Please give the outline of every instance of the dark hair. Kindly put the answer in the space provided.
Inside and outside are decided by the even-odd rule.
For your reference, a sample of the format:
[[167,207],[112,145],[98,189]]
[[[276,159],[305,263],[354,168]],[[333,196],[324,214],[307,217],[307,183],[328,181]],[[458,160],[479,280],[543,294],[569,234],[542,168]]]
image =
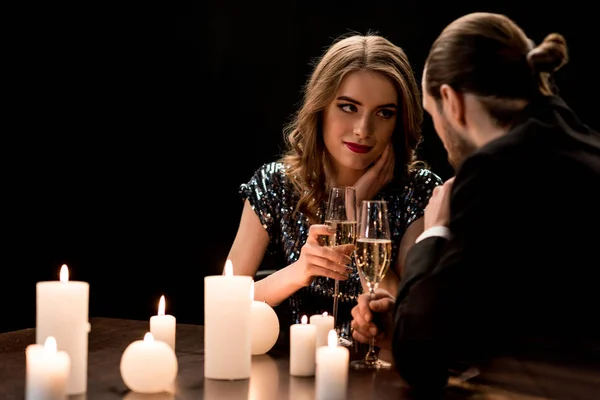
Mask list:
[[555,33],[549,34],[537,48],[519,26],[504,15],[478,12],[466,15],[456,20],[446,27],[433,44],[426,62],[425,79],[427,93],[437,100],[440,100],[440,86],[446,83],[458,92],[470,93],[482,97],[483,102],[492,116],[501,125],[509,124],[514,114],[514,103],[506,100],[530,100],[539,95],[550,95],[554,93],[550,80],[551,74],[567,63],[568,58],[566,41],[562,35]]

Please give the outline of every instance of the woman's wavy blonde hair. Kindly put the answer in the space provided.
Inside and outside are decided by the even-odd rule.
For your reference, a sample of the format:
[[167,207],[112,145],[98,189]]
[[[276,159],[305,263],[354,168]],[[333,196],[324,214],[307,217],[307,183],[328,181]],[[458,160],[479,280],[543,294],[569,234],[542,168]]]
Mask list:
[[316,64],[310,78],[303,89],[303,101],[300,107],[284,130],[286,150],[280,160],[286,165],[285,172],[300,196],[295,211],[304,213],[312,223],[318,223],[318,210],[320,205],[327,197],[326,155],[322,132],[323,112],[333,99],[342,81],[347,74],[357,71],[372,71],[385,75],[394,85],[398,94],[399,111],[396,126],[391,139],[395,156],[395,177],[406,177],[411,170],[426,164],[416,159],[416,149],[422,140],[421,129],[423,114],[420,93],[413,71],[406,55],[402,49],[383,37],[373,33],[361,35],[342,36],[329,47]]

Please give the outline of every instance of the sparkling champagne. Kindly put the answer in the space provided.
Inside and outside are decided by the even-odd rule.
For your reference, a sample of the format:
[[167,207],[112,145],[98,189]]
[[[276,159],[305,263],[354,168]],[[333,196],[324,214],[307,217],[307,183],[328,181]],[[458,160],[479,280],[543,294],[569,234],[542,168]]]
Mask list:
[[391,263],[392,249],[392,243],[390,239],[379,239],[361,238],[357,240],[355,254],[356,263],[357,267],[361,272],[370,290],[376,290],[379,284],[383,279],[386,274]]
[[329,236],[327,242],[326,246],[334,246],[348,244],[356,244],[357,230],[357,221],[340,221],[328,220],[324,222],[335,230],[335,234]]

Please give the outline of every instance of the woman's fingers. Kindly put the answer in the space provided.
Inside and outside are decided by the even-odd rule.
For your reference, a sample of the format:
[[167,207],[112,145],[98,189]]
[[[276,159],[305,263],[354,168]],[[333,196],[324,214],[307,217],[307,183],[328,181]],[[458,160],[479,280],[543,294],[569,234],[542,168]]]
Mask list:
[[346,280],[352,271],[351,264],[352,260],[351,255],[355,245],[350,244],[331,247],[323,246],[319,245],[319,237],[323,235],[331,235],[335,233],[328,225],[322,224],[315,224],[310,226],[306,244],[302,248],[302,254],[306,261],[306,266],[311,275],[317,275],[339,280]]
[[337,280],[341,280],[343,281],[348,280],[349,276],[347,272],[343,273],[340,273],[329,269],[316,266],[314,268],[314,275],[321,276]]
[[323,257],[317,255],[311,254],[307,254],[307,262],[310,268],[314,268],[313,272],[317,275],[326,276],[335,279],[347,279],[349,274],[353,270],[346,263],[335,262]]
[[310,225],[306,244],[312,244],[322,246],[328,246],[331,240],[331,237],[335,232],[329,225],[321,224]]
[[303,250],[308,254],[322,258],[330,261],[337,264],[348,264],[348,265],[352,262],[352,258],[350,257],[352,245],[342,245],[332,248],[324,246],[316,245],[312,243],[308,246],[304,246]]
[[341,254],[345,255],[344,259],[347,259],[349,263],[350,262],[352,261],[351,255],[355,248],[355,244],[345,244],[341,245],[338,245],[333,247],[332,249]]
[[382,175],[386,181],[386,183],[390,181],[393,177],[394,168],[395,164],[395,158],[391,144],[390,144],[384,152],[385,153],[381,156],[385,156],[385,162],[382,168]]

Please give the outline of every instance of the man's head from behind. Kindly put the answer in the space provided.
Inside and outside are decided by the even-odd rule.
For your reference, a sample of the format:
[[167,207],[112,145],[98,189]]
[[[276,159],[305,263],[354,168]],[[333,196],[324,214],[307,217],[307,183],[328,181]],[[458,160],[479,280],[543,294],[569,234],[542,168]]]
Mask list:
[[552,94],[549,75],[567,62],[566,42],[560,34],[552,33],[537,47],[513,21],[501,14],[485,13],[472,13],[459,18],[446,27],[433,44],[426,62],[423,77],[424,108],[432,115],[436,129],[448,152],[451,163],[456,168],[466,156],[482,144],[477,135],[468,125],[481,127],[490,124],[497,128],[506,129],[511,126],[519,112],[536,96]]

